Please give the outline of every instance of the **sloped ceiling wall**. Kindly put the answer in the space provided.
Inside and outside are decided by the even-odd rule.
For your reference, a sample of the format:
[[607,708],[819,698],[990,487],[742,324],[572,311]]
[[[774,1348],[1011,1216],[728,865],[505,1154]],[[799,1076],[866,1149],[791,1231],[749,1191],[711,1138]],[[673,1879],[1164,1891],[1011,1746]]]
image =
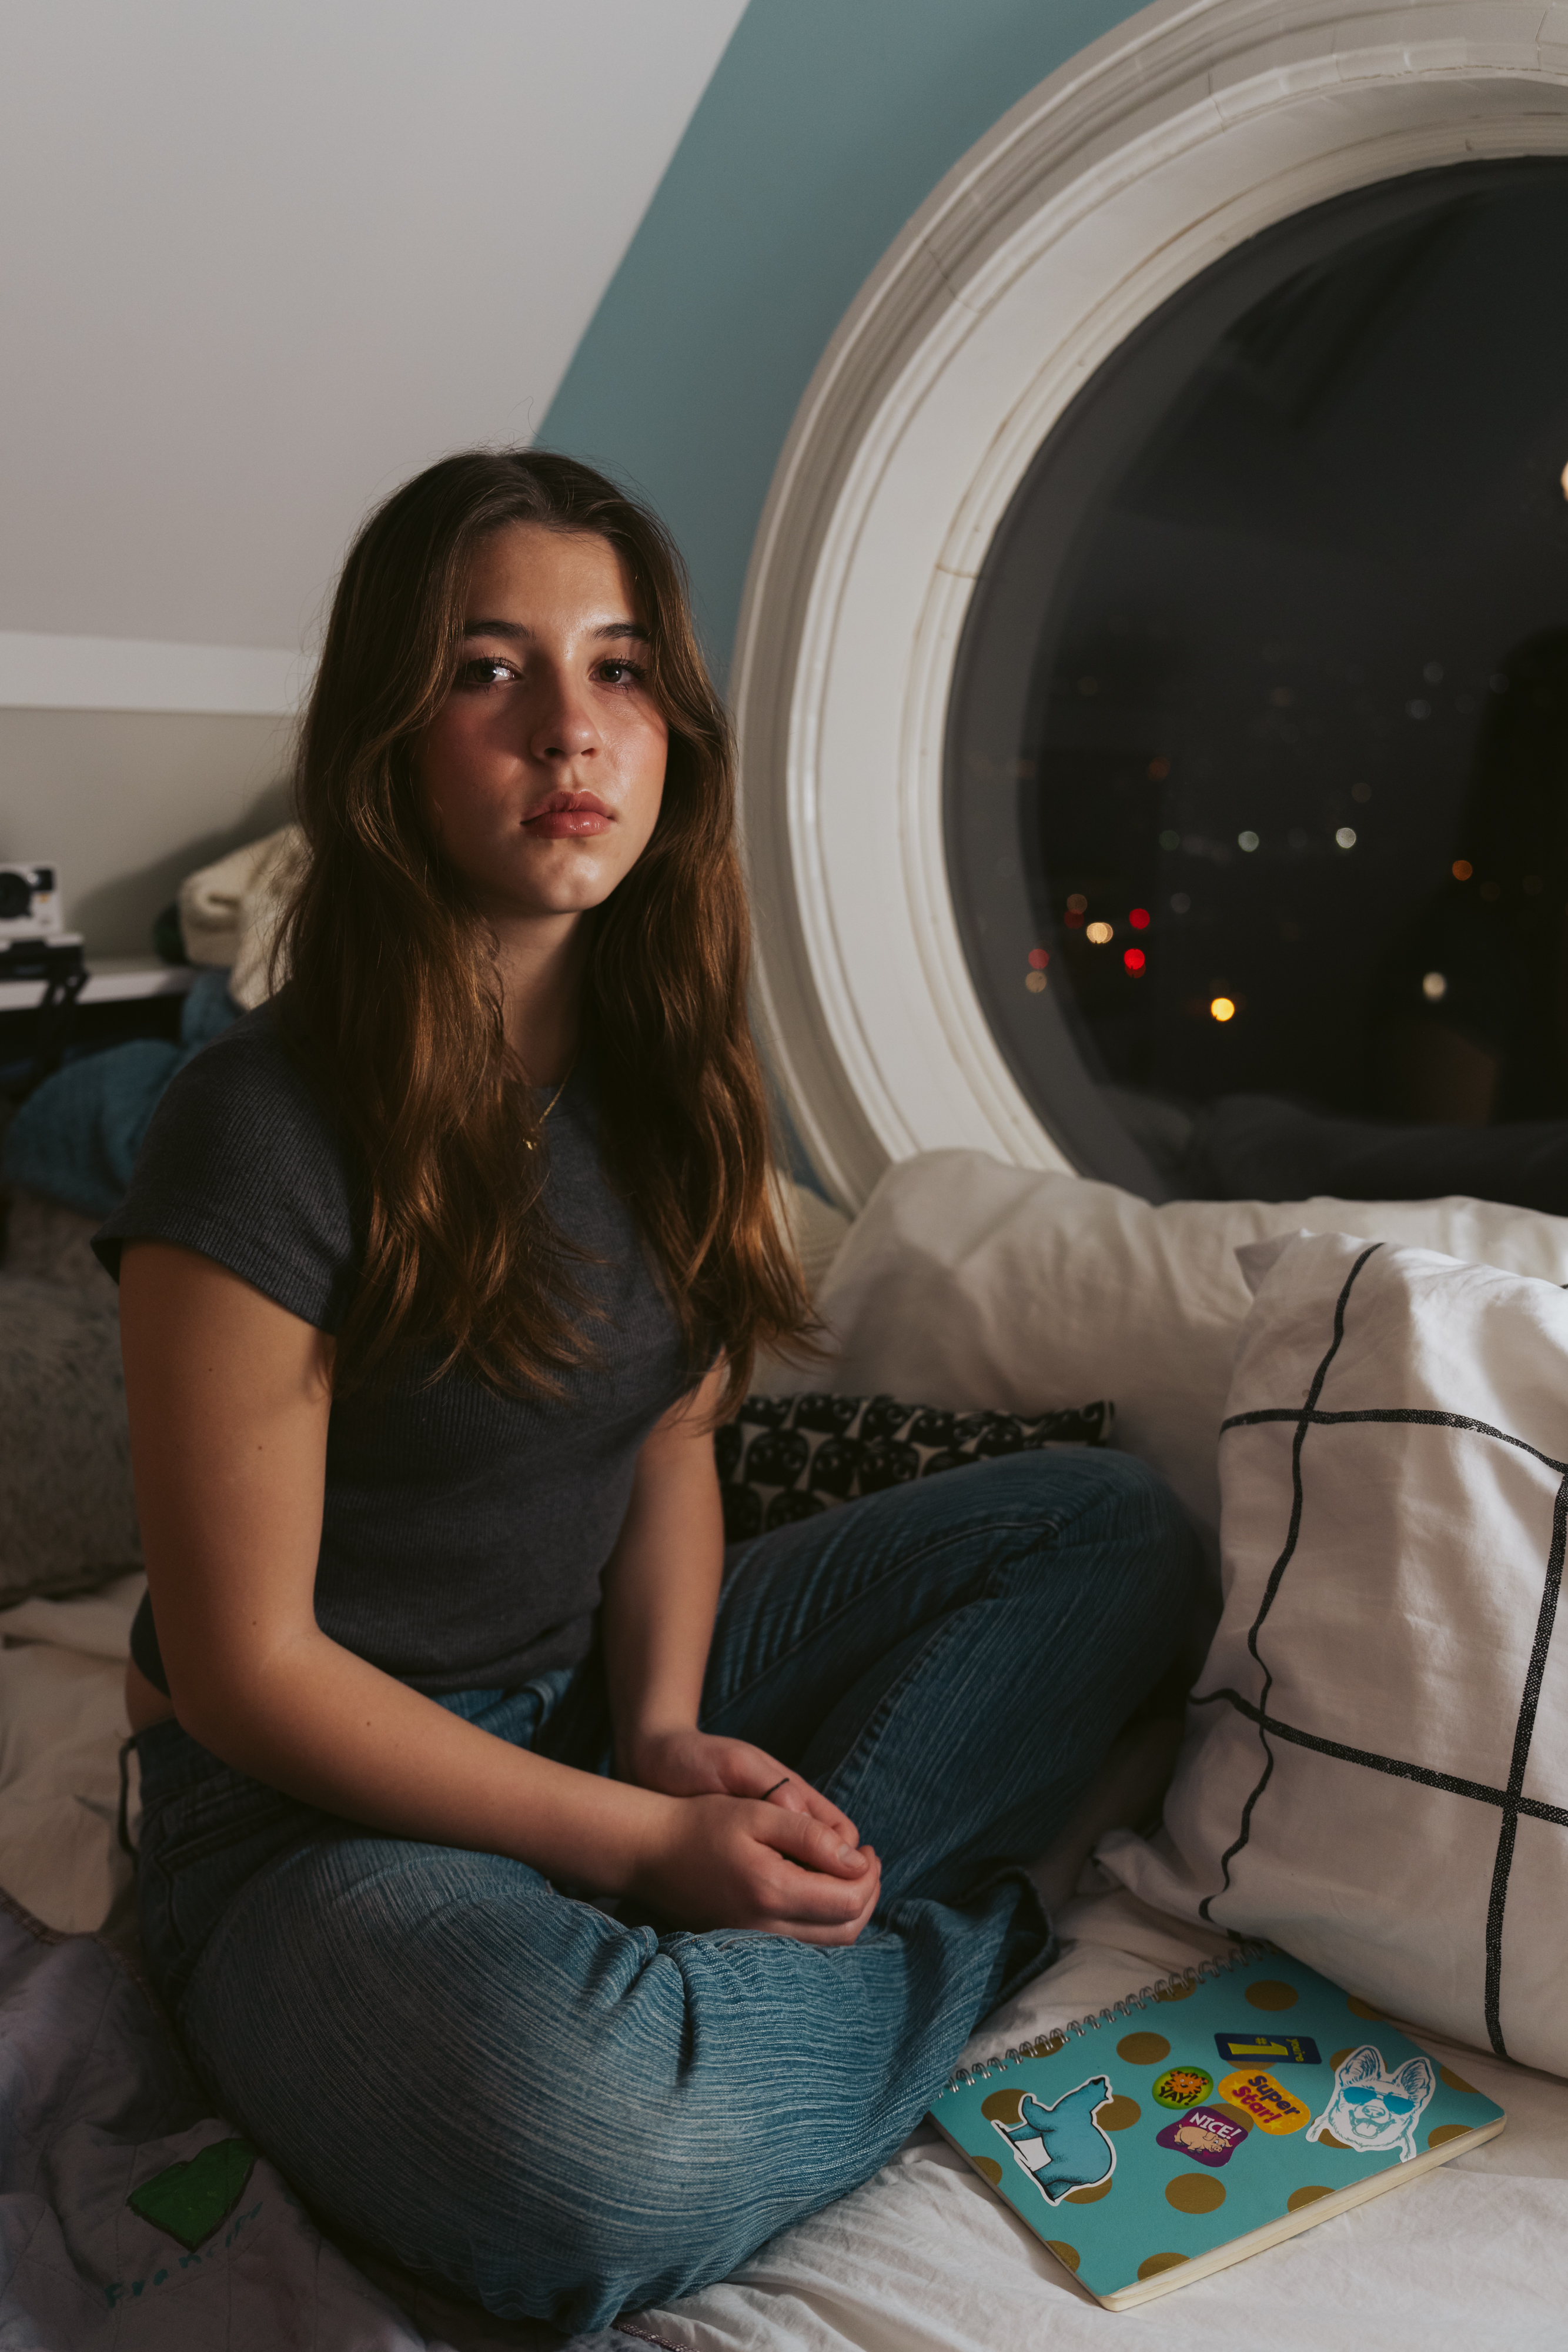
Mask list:
[[531,438],[741,13],[741,0],[8,0],[0,37],[0,631],[295,649],[308,636],[347,538],[369,503],[435,455],[475,441]]

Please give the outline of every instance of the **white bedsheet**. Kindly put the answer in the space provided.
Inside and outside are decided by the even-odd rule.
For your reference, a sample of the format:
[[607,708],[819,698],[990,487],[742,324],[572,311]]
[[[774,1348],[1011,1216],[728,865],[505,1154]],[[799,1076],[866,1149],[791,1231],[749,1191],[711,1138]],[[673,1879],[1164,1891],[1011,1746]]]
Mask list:
[[[129,1734],[122,1696],[131,1622],[146,1581],[134,1573],[96,1595],[69,1601],[31,1600],[0,1613],[0,1885],[49,1926],[70,1931],[96,1931],[129,1904],[132,1866],[119,1844],[120,1747]],[[131,1797],[136,1796],[135,1760],[131,1757]]]
[[[1124,2315],[1102,2311],[928,2126],[862,2189],[771,2242],[728,2281],[629,2326],[682,2352],[1070,2352],[1123,2343],[1151,2352],[1568,2352],[1568,2084],[1408,2028],[1509,2111],[1508,2129],[1472,2155],[1230,2270]],[[142,1580],[133,1577],[90,1601],[25,1603],[0,1619],[0,1884],[56,1927],[91,1928],[125,1911],[130,1872],[115,1835],[125,1641]],[[1114,1890],[1092,1864],[1058,1922],[1071,1945],[1061,1960],[979,2031],[966,2062],[1096,2011],[1225,1945]],[[1083,1818],[1052,1853],[1052,1896],[1097,1829],[1138,1814],[1159,1757],[1124,1750]],[[497,2327],[433,2304],[424,2322],[461,2352],[538,2343],[538,2331]]]

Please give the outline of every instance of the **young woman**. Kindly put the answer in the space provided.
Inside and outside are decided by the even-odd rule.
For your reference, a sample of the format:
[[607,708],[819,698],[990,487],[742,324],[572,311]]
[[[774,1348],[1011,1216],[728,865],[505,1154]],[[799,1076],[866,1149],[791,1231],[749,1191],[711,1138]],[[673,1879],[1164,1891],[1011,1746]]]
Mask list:
[[746,1386],[756,1344],[801,1333],[808,1306],[772,1202],[764,1088],[746,1022],[747,922],[734,846],[730,740],[694,639],[678,560],[655,520],[585,467],[516,452],[454,457],[413,481],[373,516],[347,560],[301,743],[297,792],[310,863],[287,923],[288,986],[207,1049],[170,1088],[99,1254],[120,1278],[128,1399],[152,1604],[138,1622],[129,1694],[141,1768],[141,1921],[153,1977],[222,2103],[333,2226],[500,2313],[582,2328],[694,2289],[875,2169],[904,2137],[977,2021],[1051,1956],[1051,1930],[1019,1861],[1050,1842],[1119,1727],[1170,1663],[1193,1599],[1192,1542],[1158,1482],[1120,1455],[1016,1456],[863,1501],[724,1551],[711,1431]]

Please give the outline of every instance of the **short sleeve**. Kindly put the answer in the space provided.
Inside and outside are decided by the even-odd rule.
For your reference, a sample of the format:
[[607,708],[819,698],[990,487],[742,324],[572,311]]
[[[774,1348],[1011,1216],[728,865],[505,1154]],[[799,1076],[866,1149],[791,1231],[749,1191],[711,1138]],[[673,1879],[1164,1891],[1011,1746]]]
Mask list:
[[288,1311],[329,1333],[340,1328],[352,1296],[360,1256],[349,1156],[329,1113],[289,1055],[270,1004],[236,1023],[194,1057],[167,1087],[147,1130],[125,1199],[92,1239],[96,1255],[117,1281],[123,1243],[154,1238],[193,1249],[230,1269]]

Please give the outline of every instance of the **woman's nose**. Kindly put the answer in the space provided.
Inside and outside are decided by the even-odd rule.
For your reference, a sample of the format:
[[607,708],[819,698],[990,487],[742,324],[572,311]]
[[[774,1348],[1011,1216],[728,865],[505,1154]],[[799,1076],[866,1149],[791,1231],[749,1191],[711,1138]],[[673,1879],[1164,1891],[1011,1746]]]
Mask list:
[[536,759],[558,761],[591,754],[599,748],[600,737],[595,716],[588,696],[567,673],[555,672],[539,681],[538,698],[530,715],[529,747]]

